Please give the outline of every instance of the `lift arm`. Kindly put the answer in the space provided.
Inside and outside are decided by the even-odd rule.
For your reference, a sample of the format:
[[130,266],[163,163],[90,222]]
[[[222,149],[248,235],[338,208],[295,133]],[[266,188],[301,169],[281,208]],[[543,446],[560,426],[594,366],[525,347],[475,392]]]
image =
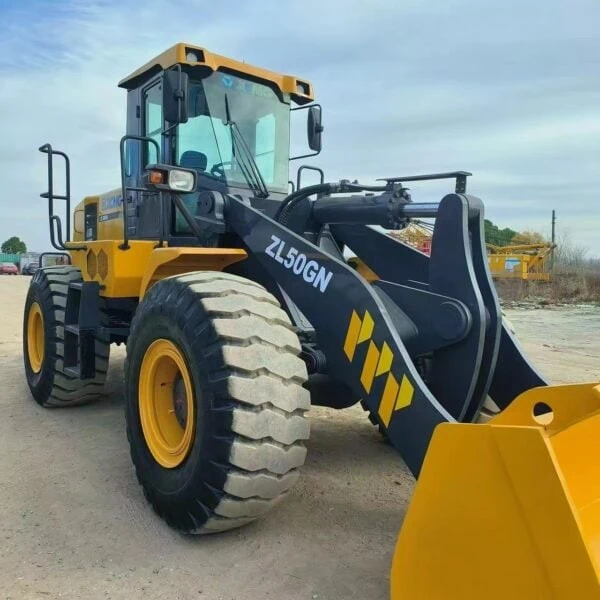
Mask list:
[[226,216],[228,225],[240,236],[246,246],[304,313],[315,329],[320,346],[326,355],[330,374],[349,385],[357,396],[363,398],[385,427],[392,443],[398,450],[413,473],[418,474],[434,429],[440,423],[454,420],[429,391],[410,357],[388,310],[379,296],[352,268],[236,198],[229,197]]

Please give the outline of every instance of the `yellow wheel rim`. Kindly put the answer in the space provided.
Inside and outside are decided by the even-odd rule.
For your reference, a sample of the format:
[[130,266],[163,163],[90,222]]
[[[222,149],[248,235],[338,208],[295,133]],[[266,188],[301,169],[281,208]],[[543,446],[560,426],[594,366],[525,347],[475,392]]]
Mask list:
[[164,468],[176,468],[186,459],[192,445],[194,436],[194,408],[192,383],[184,357],[180,349],[171,341],[164,339],[157,339],[147,349],[142,362],[139,378],[139,410],[142,429],[147,446],[153,457]]
[[41,371],[45,353],[45,345],[44,322],[42,312],[38,303],[34,302],[30,306],[27,323],[27,344],[29,364],[35,375]]

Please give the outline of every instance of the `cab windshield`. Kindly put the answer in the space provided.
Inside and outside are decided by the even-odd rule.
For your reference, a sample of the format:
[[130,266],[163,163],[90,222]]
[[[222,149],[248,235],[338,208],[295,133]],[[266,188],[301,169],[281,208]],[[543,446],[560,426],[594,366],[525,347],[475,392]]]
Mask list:
[[195,169],[201,173],[226,182],[230,186],[252,187],[248,180],[243,158],[232,137],[232,121],[236,125],[254,160],[268,189],[285,193],[288,188],[288,163],[290,118],[289,97],[281,99],[273,89],[266,85],[242,79],[226,73],[214,72],[207,78],[190,82],[188,121],[178,126],[176,153],[176,161],[179,166]]

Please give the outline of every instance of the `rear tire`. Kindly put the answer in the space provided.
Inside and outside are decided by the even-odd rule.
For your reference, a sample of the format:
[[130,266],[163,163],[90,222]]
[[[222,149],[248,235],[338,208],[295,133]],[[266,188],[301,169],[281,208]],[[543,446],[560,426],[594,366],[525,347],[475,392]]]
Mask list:
[[[106,339],[97,338],[95,347],[96,359],[96,378],[89,380],[80,380],[64,373],[63,369],[65,308],[69,283],[82,281],[81,272],[74,266],[60,266],[40,269],[33,275],[26,298],[23,327],[23,352],[26,377],[29,388],[36,402],[44,407],[62,407],[83,404],[99,396],[102,392],[108,367],[110,345]],[[29,331],[31,325],[37,328],[38,338]],[[41,316],[37,317],[31,313],[39,312]]]
[[[154,510],[172,526],[185,532],[206,533],[231,529],[249,523],[265,513],[286,495],[297,479],[306,454],[302,440],[308,439],[309,427],[305,414],[310,406],[310,395],[303,385],[307,377],[305,363],[299,358],[300,344],[287,316],[274,297],[258,284],[240,277],[220,272],[196,272],[159,281],[150,290],[135,312],[128,341],[125,380],[127,433],[138,480]],[[156,376],[161,350],[165,356],[175,353],[177,358],[160,371],[163,379]],[[170,400],[173,409],[165,411],[165,387],[172,389]],[[175,391],[182,380],[191,393]],[[168,413],[174,413],[180,425],[179,431]],[[193,431],[191,441],[187,431]]]

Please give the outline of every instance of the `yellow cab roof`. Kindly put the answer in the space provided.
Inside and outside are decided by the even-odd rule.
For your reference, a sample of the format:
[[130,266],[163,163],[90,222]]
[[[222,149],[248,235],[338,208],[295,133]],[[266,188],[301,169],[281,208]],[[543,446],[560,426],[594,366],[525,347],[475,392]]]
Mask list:
[[119,82],[119,87],[130,89],[137,87],[142,80],[155,73],[169,68],[175,65],[201,66],[214,71],[220,70],[269,82],[274,83],[282,93],[287,93],[298,104],[305,104],[314,100],[313,87],[309,81],[290,75],[280,74],[210,52],[204,48],[184,43],[178,43],[145,64]]

